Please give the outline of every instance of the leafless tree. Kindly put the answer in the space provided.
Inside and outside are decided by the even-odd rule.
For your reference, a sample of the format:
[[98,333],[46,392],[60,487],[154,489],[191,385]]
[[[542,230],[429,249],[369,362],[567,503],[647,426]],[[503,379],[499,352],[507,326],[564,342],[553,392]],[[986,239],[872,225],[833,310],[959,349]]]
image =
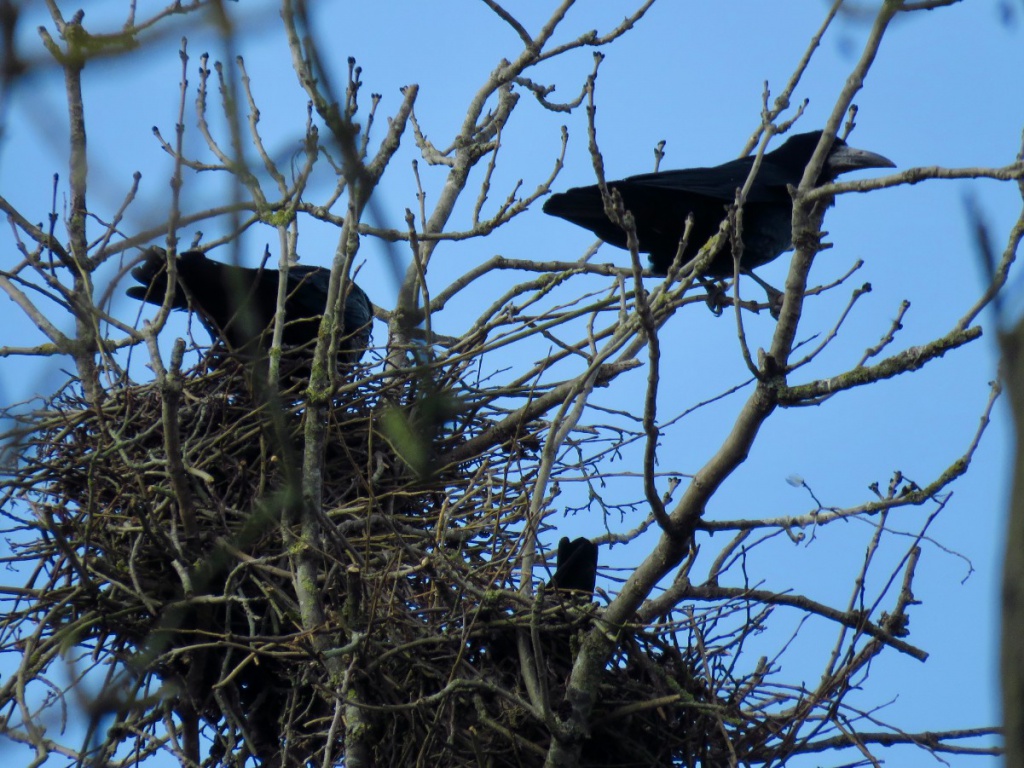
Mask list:
[[[687,475],[659,447],[682,417],[662,418],[661,340],[682,313],[707,311],[697,261],[652,280],[634,249],[627,267],[578,259],[479,259],[447,285],[428,278],[438,244],[477,241],[520,216],[536,216],[562,165],[490,199],[503,140],[526,127],[516,112],[524,98],[554,112],[586,112],[595,170],[603,174],[595,110],[601,51],[629,33],[654,1],[641,0],[614,29],[565,29],[572,0],[563,0],[534,31],[494,0],[482,2],[523,41],[520,53],[483,75],[454,137],[433,141],[416,118],[421,89],[409,84],[397,104],[363,91],[363,71],[351,60],[345,82],[333,82],[322,39],[301,0],[282,0],[280,18],[259,21],[284,39],[309,106],[301,152],[288,166],[264,145],[257,94],[242,60],[196,63],[183,40],[179,111],[174,133],[156,130],[156,143],[174,162],[168,209],[152,228],[126,233],[122,223],[136,201],[138,176],[116,210],[96,210],[88,201],[95,170],[87,164],[82,67],[102,57],[130,66],[155,37],[212,25],[229,51],[242,29],[232,5],[198,0],[138,12],[130,2],[122,28],[103,33],[51,0],[40,55],[7,49],[4,82],[50,66],[64,75],[71,152],[63,217],[55,202],[45,226],[0,196],[15,237],[3,258],[0,286],[48,341],[31,347],[5,341],[0,356],[11,361],[73,360],[69,381],[38,406],[9,408],[2,500],[12,582],[5,586],[0,647],[14,669],[0,685],[2,734],[34,754],[33,764],[135,765],[166,752],[185,766],[246,765],[776,765],[824,751],[877,766],[876,748],[905,743],[935,754],[997,754],[993,727],[912,734],[851,702],[850,691],[871,688],[871,663],[883,652],[926,658],[907,630],[922,542],[952,483],[968,470],[997,393],[993,391],[977,433],[945,471],[915,482],[898,473],[860,502],[841,508],[817,504],[808,514],[708,519],[707,504],[747,457],[764,423],[781,409],[812,404],[915,371],[981,337],[978,315],[1000,295],[1024,231],[1022,217],[992,258],[990,284],[969,311],[923,344],[900,347],[901,314],[878,343],[826,378],[806,378],[807,364],[833,345],[862,288],[808,285],[808,269],[823,245],[823,215],[834,197],[936,179],[1024,179],[1020,155],[999,168],[912,168],[876,179],[812,187],[828,147],[823,143],[794,194],[793,256],[771,345],[755,353],[744,341],[746,317],[767,307],[728,291],[750,379],[724,439],[699,470]],[[179,341],[169,356],[158,343],[170,313],[166,306],[137,327],[111,312],[111,292],[97,290],[96,274],[114,264],[123,279],[143,248],[155,241],[181,252],[186,231],[222,232],[202,246],[231,245],[257,227],[277,234],[279,269],[295,264],[300,232],[316,224],[337,231],[327,313],[304,377],[286,369],[278,323],[269,371],[256,375],[246,361]],[[586,481],[591,506],[605,511],[601,543],[653,542],[620,583],[605,582],[598,602],[566,599],[543,587],[544,544],[565,482]],[[826,605],[796,583],[785,593],[766,588],[747,561],[777,538],[801,539],[854,519],[870,524],[863,562],[844,599]],[[357,272],[359,246],[374,239],[388,243],[399,289],[394,307],[378,307],[377,356],[358,367],[338,367],[330,350],[341,300]],[[834,646],[816,684],[785,674],[795,636],[765,656],[757,639],[784,610],[832,630]],[[403,142],[414,142],[426,173],[443,176],[442,192],[428,207],[424,193],[396,227],[373,195]],[[935,2],[884,2],[825,126],[826,140],[853,127],[854,101],[893,20],[950,4]],[[764,101],[760,127],[746,149],[760,152],[800,114],[789,103],[819,42],[843,4],[835,1],[782,94]],[[833,326],[810,351],[797,342],[805,296],[848,290]],[[559,103],[537,65],[590,48],[594,69]],[[182,181],[191,173],[230,176],[235,198],[194,212],[182,203]],[[919,506],[931,510],[894,562],[877,556],[895,518]],[[622,374],[639,369],[647,375],[645,396],[614,410],[596,394],[625,387]],[[450,318],[444,310],[500,271],[503,291],[475,301],[479,316]],[[84,711],[86,736],[76,743],[53,735],[49,724]],[[337,181],[325,196],[315,195],[309,178],[329,167]],[[12,47],[17,14],[7,3],[0,22]],[[729,241],[736,209],[702,255]],[[453,211],[473,201],[470,226],[454,227]],[[602,497],[604,482],[622,487],[626,503]],[[185,140],[193,117],[203,142],[198,151]],[[153,377],[140,382],[137,355],[145,355]],[[508,368],[507,357],[536,362]],[[623,471],[619,456],[640,457]]]

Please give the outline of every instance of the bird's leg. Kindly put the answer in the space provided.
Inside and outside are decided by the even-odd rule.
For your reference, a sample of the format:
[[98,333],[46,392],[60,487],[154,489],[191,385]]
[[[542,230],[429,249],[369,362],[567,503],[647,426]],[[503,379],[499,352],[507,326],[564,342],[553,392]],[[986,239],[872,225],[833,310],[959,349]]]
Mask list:
[[743,270],[743,273],[751,278],[761,286],[766,291],[768,308],[771,315],[776,320],[780,317],[782,305],[785,293],[775,288],[760,278],[750,270]]
[[716,317],[721,315],[725,307],[731,305],[723,284],[718,280],[712,279],[702,275],[697,278],[701,284],[707,291],[706,301],[709,308]]

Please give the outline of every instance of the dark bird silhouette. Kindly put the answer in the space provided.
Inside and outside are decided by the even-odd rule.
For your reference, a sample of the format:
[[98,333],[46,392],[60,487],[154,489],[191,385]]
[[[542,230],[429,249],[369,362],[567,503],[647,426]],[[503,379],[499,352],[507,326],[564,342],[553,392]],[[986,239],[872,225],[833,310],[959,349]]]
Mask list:
[[[643,174],[608,183],[608,187],[619,191],[626,209],[633,214],[640,252],[650,254],[651,270],[658,275],[665,275],[675,258],[688,216],[694,215],[693,227],[681,260],[685,264],[717,232],[729,206],[734,203],[737,190],[743,186],[756,158],[749,156],[717,166]],[[792,248],[791,230],[792,200],[786,185],[797,186],[823,132],[816,131],[792,136],[785,143],[765,155],[744,203],[742,233],[743,248],[741,266],[748,271],[767,263]],[[553,195],[543,206],[544,212],[568,220],[595,233],[601,240],[621,248],[628,248],[626,232],[607,217],[597,184]],[[841,173],[868,168],[895,167],[893,162],[878,154],[853,148],[837,137],[832,146],[815,185],[821,185],[835,180]],[[722,248],[704,275],[718,279],[733,275],[732,250]]]
[[557,590],[570,590],[585,593],[592,597],[595,588],[598,560],[598,546],[586,538],[580,537],[571,541],[567,536],[560,539],[557,554],[557,567],[550,583],[551,588]]
[[[213,338],[222,340],[230,350],[252,355],[270,348],[273,317],[276,312],[279,270],[246,268],[213,261],[197,250],[179,254],[176,261],[177,283],[171,305],[172,309],[193,309]],[[313,348],[327,300],[330,269],[295,264],[288,271],[283,346]],[[348,362],[358,362],[369,343],[372,317],[372,306],[367,295],[352,281],[349,285],[343,316],[344,328],[339,347]],[[132,277],[141,284],[128,288],[127,293],[132,298],[162,306],[167,289],[167,256],[163,249],[154,247],[147,251],[141,264],[132,270]]]

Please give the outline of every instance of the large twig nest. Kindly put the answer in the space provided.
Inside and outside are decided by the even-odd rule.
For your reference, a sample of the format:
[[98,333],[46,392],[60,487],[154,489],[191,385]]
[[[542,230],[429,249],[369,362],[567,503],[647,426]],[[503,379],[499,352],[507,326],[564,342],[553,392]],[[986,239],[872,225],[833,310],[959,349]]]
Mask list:
[[[525,636],[557,713],[580,639],[598,617],[598,605],[542,591],[536,599],[519,595],[517,569],[536,458],[527,450],[499,446],[458,465],[427,461],[428,473],[410,469],[409,424],[428,433],[431,458],[489,429],[489,412],[465,398],[442,419],[425,419],[440,388],[412,375],[406,382],[368,378],[344,388],[331,410],[322,479],[316,581],[326,621],[308,628],[296,595],[295,544],[300,519],[304,409],[300,397],[268,403],[251,395],[244,367],[222,360],[213,370],[195,369],[183,377],[176,418],[180,449],[179,477],[168,460],[164,394],[155,383],[114,388],[100,407],[88,407],[73,385],[53,399],[22,451],[25,467],[20,497],[32,504],[39,537],[33,542],[54,586],[32,611],[48,629],[92,647],[95,655],[118,673],[126,703],[111,737],[156,727],[153,709],[137,705],[137,696],[158,691],[183,723],[196,722],[212,744],[208,764],[240,764],[249,753],[269,764],[301,765],[345,752],[347,705],[361,706],[371,727],[377,765],[540,765],[551,739],[550,727],[528,706],[518,639]],[[621,650],[608,667],[584,757],[586,765],[668,765],[684,756],[709,759],[725,750],[722,722],[739,716],[707,690],[696,653],[678,645],[676,626],[655,636],[622,634]],[[345,657],[345,679],[331,679],[323,662],[326,653]],[[186,535],[182,509],[193,507],[198,535]],[[384,427],[398,417],[408,433]]]

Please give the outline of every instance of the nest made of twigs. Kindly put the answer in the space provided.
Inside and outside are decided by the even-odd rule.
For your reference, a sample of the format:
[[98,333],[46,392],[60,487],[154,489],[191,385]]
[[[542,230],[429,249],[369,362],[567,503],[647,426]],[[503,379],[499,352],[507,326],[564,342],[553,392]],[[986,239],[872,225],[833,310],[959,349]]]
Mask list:
[[[211,371],[202,366],[183,376],[175,413],[179,462],[168,462],[167,393],[154,383],[116,387],[101,404],[87,404],[73,385],[54,398],[22,448],[22,486],[15,496],[31,504],[41,536],[32,543],[55,585],[33,609],[52,633],[71,631],[109,665],[124,669],[124,685],[133,691],[158,689],[182,722],[196,721],[212,745],[205,763],[242,765],[250,754],[265,764],[300,765],[338,759],[352,743],[350,706],[358,707],[375,765],[540,765],[552,737],[550,727],[528,708],[517,641],[526,632],[557,713],[578,645],[599,614],[597,605],[544,592],[534,601],[519,595],[516,571],[536,459],[528,451],[497,448],[461,463],[428,462],[431,472],[413,471],[406,456],[414,452],[384,426],[398,412],[414,425],[423,399],[422,379],[351,378],[328,411],[315,552],[303,538],[302,464],[303,432],[310,413],[299,396],[265,400],[253,395],[245,366],[221,360]],[[708,690],[694,652],[675,643],[675,627],[656,635],[624,635],[617,655],[607,667],[582,764],[596,766],[711,764],[726,751],[722,723],[739,713]],[[429,450],[435,458],[489,428],[488,414],[465,407],[429,429]],[[297,561],[315,562],[315,590],[322,604],[322,622],[313,628],[296,592]],[[136,733],[159,724],[151,709],[127,707],[108,742],[115,749],[118,734]],[[344,659],[341,679],[322,662],[331,656]],[[196,531],[187,531],[183,508],[193,509]]]

